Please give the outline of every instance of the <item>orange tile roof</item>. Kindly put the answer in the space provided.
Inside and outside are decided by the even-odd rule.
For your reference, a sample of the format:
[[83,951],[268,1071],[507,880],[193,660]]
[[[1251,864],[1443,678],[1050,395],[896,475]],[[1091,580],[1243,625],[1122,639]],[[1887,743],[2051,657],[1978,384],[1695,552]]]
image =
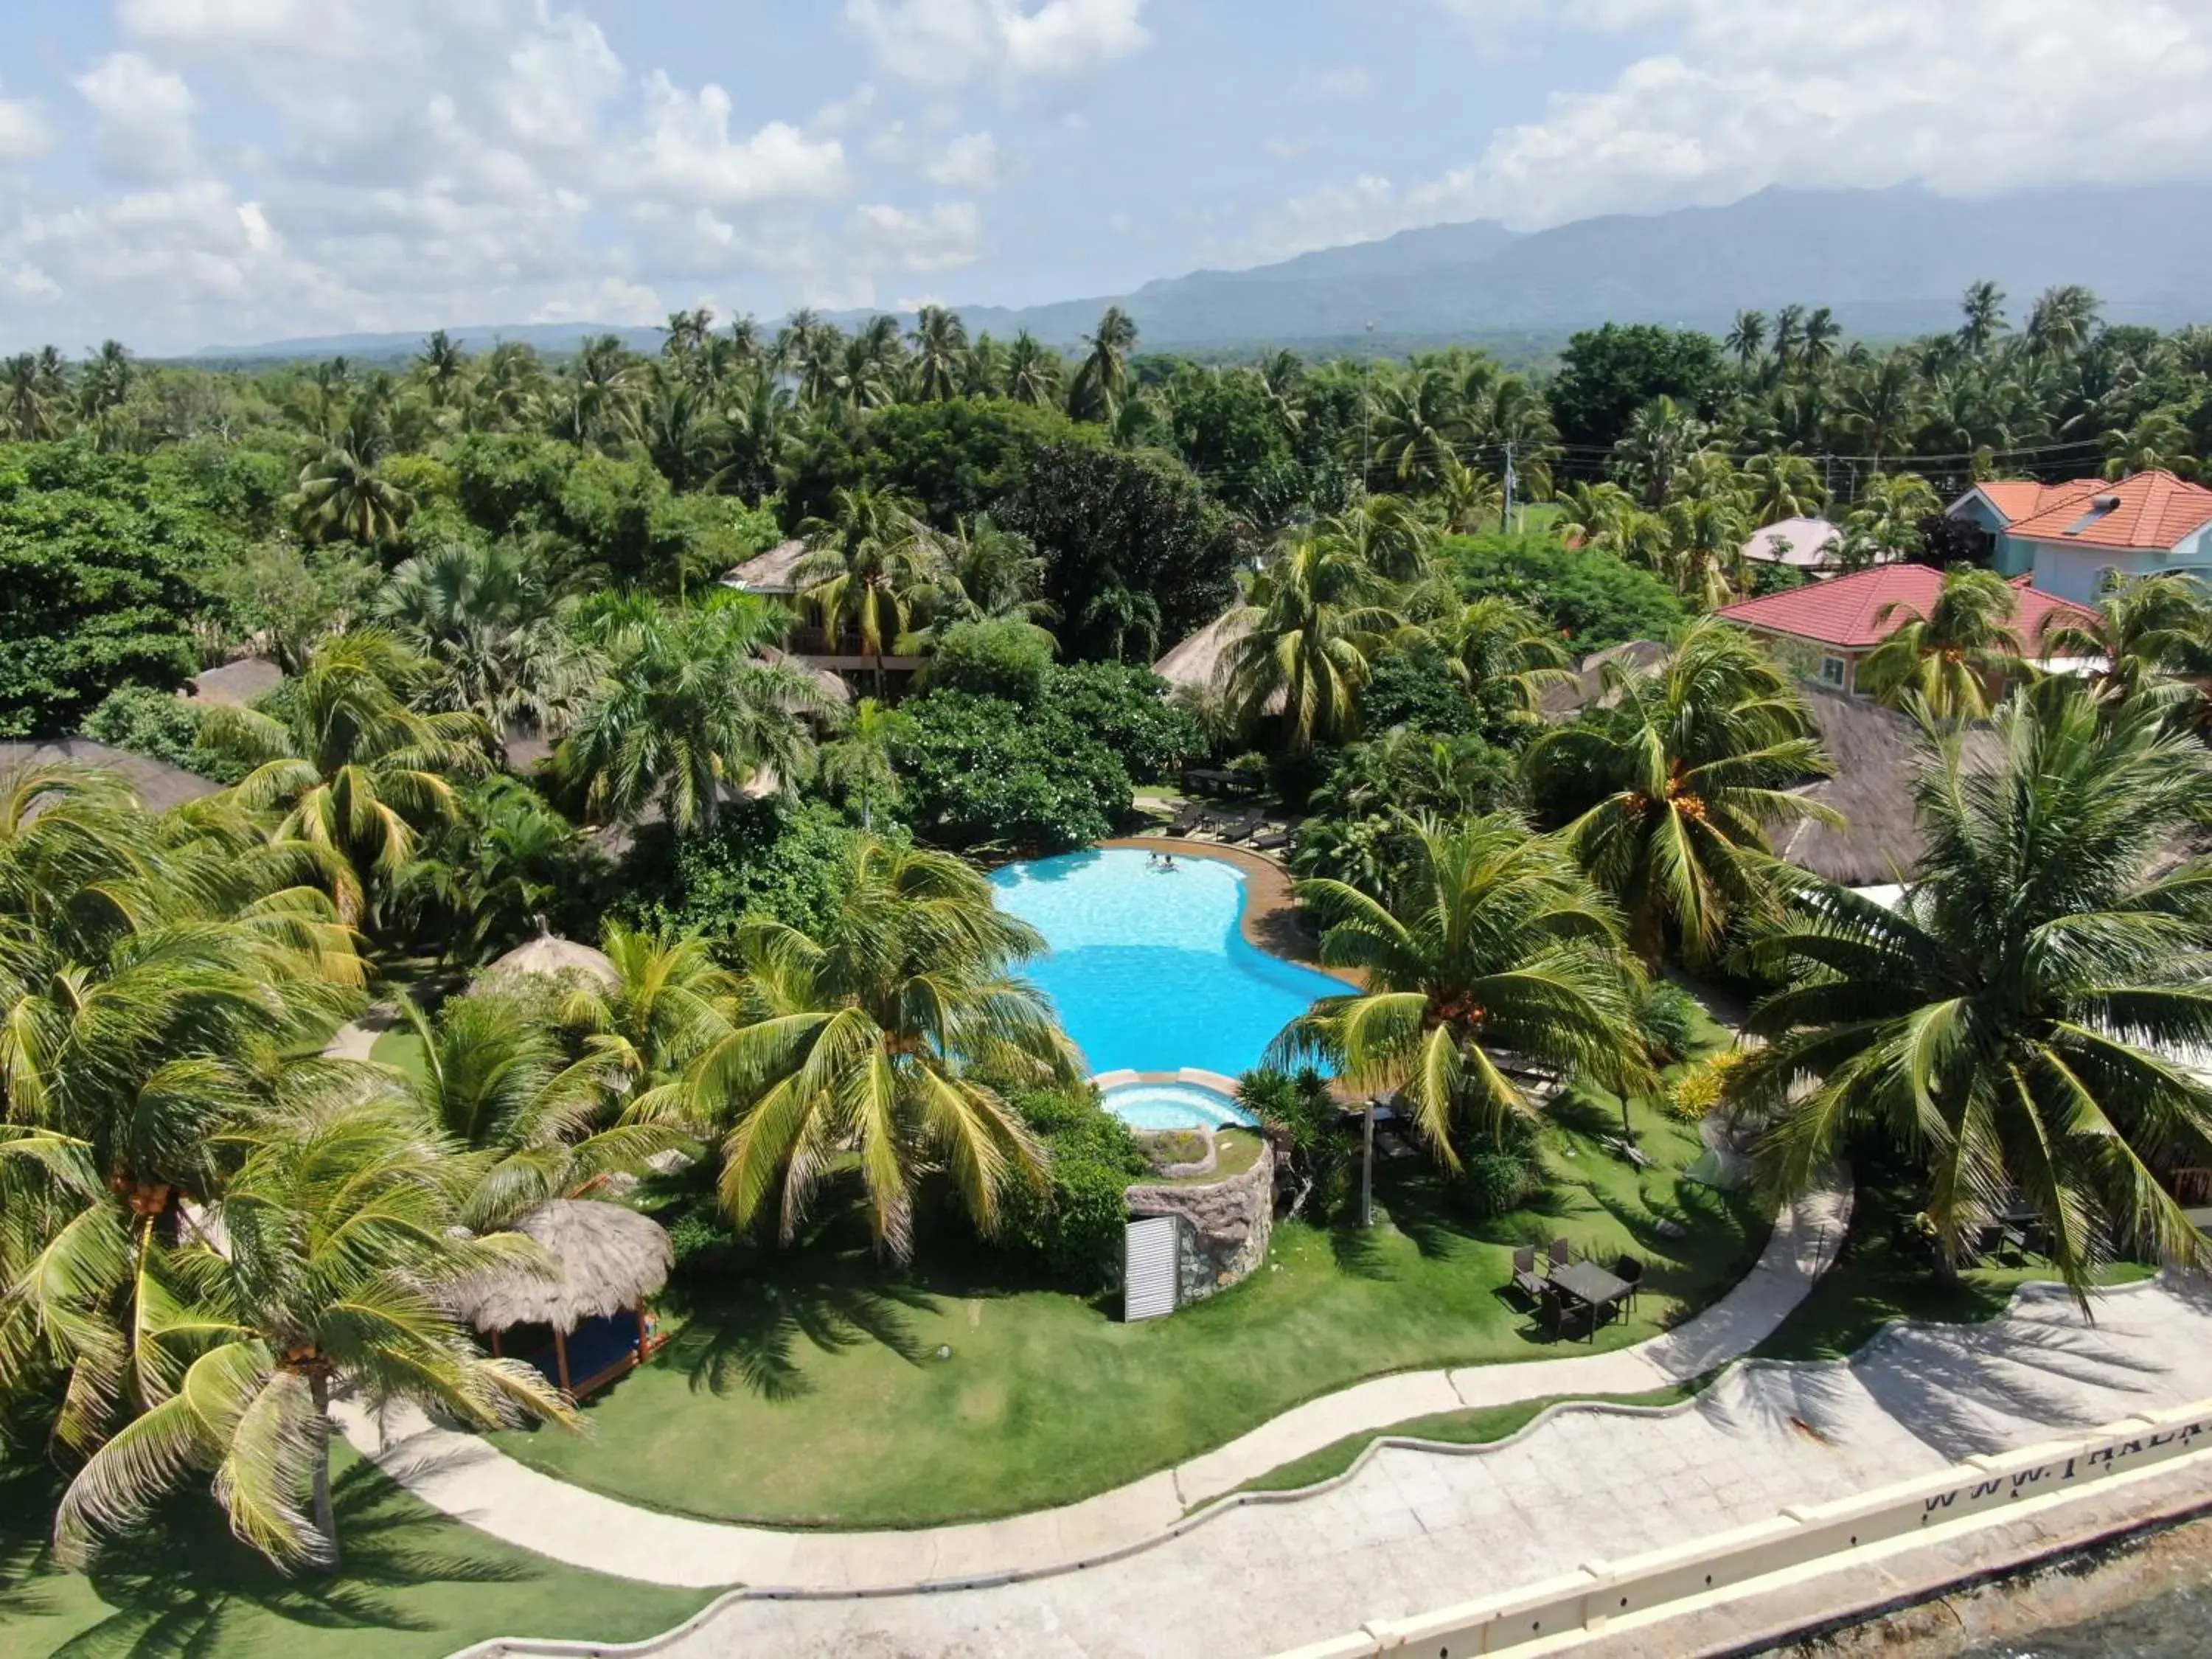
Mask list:
[[[2212,490],[2184,481],[2168,471],[2140,472],[2118,483],[2097,484],[2080,499],[2046,507],[2036,515],[2012,522],[2007,533],[2018,538],[2055,543],[2073,543],[2110,549],[2170,551],[2185,538],[2212,521]],[[2085,525],[2082,520],[2107,501],[2114,504]]]
[[[1922,565],[1894,565],[1879,568],[1728,605],[1715,614],[1742,625],[1847,649],[1865,649],[1879,643],[1909,618],[1906,611],[1925,616],[1941,592],[1943,573]],[[2018,605],[2014,626],[2028,656],[2040,656],[2043,635],[2056,617],[2082,620],[2092,615],[2083,608],[2015,581]],[[1899,607],[1885,622],[1877,622],[1886,607]]]
[[2033,480],[2008,480],[1988,482],[1977,486],[1978,491],[1989,500],[2010,525],[2032,518],[2106,487],[2101,479],[2087,479],[2048,485]]

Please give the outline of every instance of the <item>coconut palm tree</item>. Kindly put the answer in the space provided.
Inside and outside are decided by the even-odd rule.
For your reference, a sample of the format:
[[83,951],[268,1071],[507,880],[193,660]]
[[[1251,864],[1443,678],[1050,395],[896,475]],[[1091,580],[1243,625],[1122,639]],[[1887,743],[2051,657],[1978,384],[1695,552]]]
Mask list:
[[362,629],[325,641],[272,708],[217,708],[203,718],[200,744],[252,768],[234,793],[246,807],[281,813],[275,838],[301,843],[323,856],[341,913],[349,923],[360,921],[368,905],[366,871],[389,884],[413,855],[422,828],[458,816],[454,780],[484,775],[491,732],[476,714],[459,711],[424,713],[410,705],[436,683],[436,668],[380,629]]
[[476,1427],[501,1427],[531,1417],[573,1424],[574,1407],[524,1362],[483,1358],[442,1303],[441,1286],[470,1272],[548,1270],[542,1251],[516,1234],[471,1239],[456,1227],[474,1170],[397,1102],[371,1102],[263,1118],[240,1136],[251,1150],[213,1211],[223,1247],[201,1237],[154,1249],[151,1271],[167,1286],[139,1335],[145,1408],[92,1454],[65,1492],[54,1523],[57,1556],[82,1567],[104,1539],[143,1526],[156,1503],[196,1472],[205,1471],[237,1536],[283,1566],[335,1570],[341,1555],[329,1475],[330,1401],[341,1390],[422,1404]]
[[2133,703],[2140,701],[2162,704],[2192,700],[2197,695],[2190,683],[2212,674],[2212,602],[2195,576],[2176,572],[2118,580],[2099,602],[2094,620],[2060,621],[2046,630],[2044,650],[2050,656],[2093,659],[2103,664],[2086,679],[2094,696],[2107,702]]
[[1650,1075],[1634,1014],[1639,975],[1623,953],[1620,918],[1555,841],[1533,836],[1510,815],[1487,815],[1448,827],[1432,819],[1413,824],[1418,851],[1399,890],[1387,902],[1339,880],[1302,881],[1298,896],[1322,925],[1322,961],[1363,975],[1361,993],[1325,999],[1285,1029],[1269,1052],[1271,1065],[1320,1057],[1362,1092],[1397,1091],[1437,1158],[1455,1170],[1468,1151],[1498,1137],[1510,1117],[1537,1109],[1489,1052],[1499,1048],[1627,1093],[1649,1086]]
[[2194,477],[2202,468],[2202,461],[2191,452],[2193,441],[2186,425],[2172,410],[2152,410],[2126,428],[2106,431],[2102,440],[2106,456],[2104,476],[2119,481],[2142,471],[2165,471],[2184,477]]
[[1790,791],[1828,769],[1790,680],[1748,635],[1724,622],[1708,617],[1695,623],[1668,657],[1644,671],[1608,662],[1601,705],[1576,723],[1545,734],[1530,749],[1527,763],[1536,799],[1565,824],[1561,836],[1601,888],[1613,895],[1626,912],[1629,939],[1647,963],[1659,963],[1671,940],[1693,964],[1712,961],[1736,920],[1771,904],[1769,829],[1794,820],[1839,821],[1832,811]]
[[830,518],[809,526],[810,550],[793,570],[799,602],[833,641],[857,635],[860,653],[874,659],[878,695],[885,690],[884,658],[909,631],[915,604],[939,585],[941,564],[936,543],[919,520],[918,509],[892,495],[865,489],[837,489]]
[[1843,332],[1842,325],[1834,317],[1830,307],[1823,307],[1814,308],[1803,320],[1799,340],[1798,361],[1806,370],[1816,373],[1834,362]]
[[2063,358],[2077,355],[2086,347],[2100,325],[2100,301],[2090,289],[2077,284],[2063,284],[2047,289],[2036,300],[2023,337],[2030,352],[2042,356]]
[[1748,309],[1739,311],[1723,342],[1724,347],[1736,356],[1740,369],[1747,374],[1764,349],[1767,336],[1768,319],[1763,312]]
[[340,537],[367,547],[380,547],[397,538],[416,509],[413,495],[387,477],[381,459],[371,449],[332,443],[303,469],[299,482],[299,522],[303,533],[316,542]]
[[969,347],[966,329],[959,315],[941,307],[932,305],[921,307],[915,328],[908,337],[914,345],[910,382],[913,396],[921,402],[941,402],[960,394]]
[[891,805],[898,800],[898,777],[891,758],[897,744],[913,727],[909,718],[870,697],[860,699],[841,738],[823,749],[819,761],[822,784],[849,799],[856,796],[860,803],[863,831],[873,833],[873,810],[878,802]]
[[1502,483],[1487,473],[1462,463],[1456,455],[1447,451],[1442,457],[1437,493],[1446,532],[1454,534],[1473,534],[1492,527],[1493,520],[1502,517],[1504,503]]
[[1081,1061],[1037,994],[1010,970],[1044,944],[1034,929],[996,909],[988,882],[958,858],[863,837],[851,852],[838,911],[811,933],[759,915],[742,923],[738,941],[746,975],[739,1028],[702,1054],[689,1071],[684,1089],[693,1117],[724,1126],[720,1194],[732,1221],[749,1228],[772,1208],[785,1241],[793,1239],[824,1184],[848,1166],[858,1172],[878,1249],[898,1261],[910,1255],[915,1188],[925,1170],[942,1170],[957,1197],[986,1233],[994,1229],[1008,1190],[1042,1177],[1043,1155],[1001,1088],[1066,1084],[1081,1076]]
[[1401,496],[1376,493],[1362,496],[1351,507],[1319,522],[1311,532],[1314,539],[1364,565],[1384,583],[1407,587],[1429,580],[1437,537],[1434,525],[1425,520],[1413,503]]
[[1461,447],[1472,441],[1462,389],[1443,365],[1427,362],[1407,374],[1390,377],[1374,391],[1369,432],[1371,438],[1373,466],[1386,478],[1416,493],[1429,494],[1440,485],[1446,458],[1457,458]]
[[548,994],[496,979],[448,1000],[434,1021],[410,1000],[401,999],[401,1012],[422,1048],[421,1071],[406,1080],[405,1091],[437,1132],[458,1146],[483,1154],[459,1207],[461,1223],[479,1233],[503,1230],[549,1200],[586,1195],[614,1174],[641,1174],[653,1157],[681,1142],[666,1125],[610,1123],[619,1089],[629,1082],[623,1051],[615,1044],[587,1044],[580,1057],[573,1057],[553,1027]]
[[1544,688],[1570,680],[1571,658],[1557,631],[1526,606],[1507,598],[1490,596],[1467,602],[1435,629],[1449,648],[1453,669],[1477,703],[1499,705],[1513,712],[1534,714]]
[[1798,367],[1807,309],[1801,304],[1792,303],[1782,307],[1777,313],[1773,330],[1772,361],[1778,375],[1787,379]]
[[1368,561],[1341,543],[1314,537],[1292,546],[1253,581],[1249,602],[1237,616],[1238,635],[1230,665],[1230,698],[1249,728],[1281,701],[1285,742],[1296,750],[1348,738],[1359,731],[1359,699],[1374,656],[1407,623],[1389,605],[1391,589]]
[[1920,418],[1920,392],[1916,368],[1904,353],[1893,352],[1864,372],[1844,378],[1838,392],[1837,424],[1861,445],[1877,469],[1889,454],[1911,448],[1911,439]]
[[830,718],[835,708],[812,678],[787,664],[766,662],[760,654],[779,632],[776,613],[741,596],[724,593],[701,607],[675,610],[650,605],[604,629],[599,678],[553,758],[556,774],[583,791],[591,811],[604,817],[632,818],[658,798],[670,823],[682,835],[715,827],[723,796],[766,777],[798,778],[811,761],[815,741],[808,720]]
[[931,534],[936,585],[919,596],[919,608],[927,614],[931,636],[957,623],[1008,617],[1041,623],[1053,618],[1054,608],[1039,596],[1046,564],[1027,536],[1001,528],[986,514],[970,521],[957,520],[952,532]]
[[59,401],[49,394],[46,377],[36,356],[25,352],[9,358],[0,368],[0,434],[24,442],[50,440],[59,434],[62,411]]
[[1755,528],[1768,526],[1786,519],[1817,515],[1826,505],[1826,493],[1813,460],[1803,455],[1769,452],[1754,456],[1744,465],[1742,478]]
[[426,339],[423,349],[416,360],[416,369],[435,408],[445,409],[457,406],[471,362],[466,350],[443,329],[434,331]]
[[2003,309],[2006,296],[2002,288],[1993,281],[1981,280],[1968,286],[1960,305],[1965,318],[1957,337],[1969,353],[1980,358],[2008,327]]
[[1052,407],[1060,402],[1062,362],[1058,354],[1044,348],[1027,329],[1019,331],[1008,349],[1004,372],[1005,395],[1012,401],[1039,407]]
[[2157,1178],[2173,1166],[2212,1162],[2212,1091],[2191,1059],[2212,1042],[2212,897],[2202,859],[2154,874],[2208,804],[2205,754],[2194,739],[2161,730],[2156,709],[2141,704],[2111,711],[2063,681],[2015,694],[1997,718],[2000,759],[1992,772],[1967,761],[1957,737],[1935,740],[1915,792],[1927,848],[1895,909],[1796,874],[1787,915],[1759,937],[1749,958],[1779,990],[1755,1007],[1747,1029],[1766,1040],[1729,1074],[1731,1097],[1772,1123],[1761,1155],[1776,1186],[1799,1189],[1858,1134],[1890,1138],[1925,1170],[1927,1216],[1946,1269],[1963,1265],[2000,1212],[2022,1200],[2042,1218],[2050,1261],[2084,1302],[2097,1265],[2121,1249],[2147,1249],[2166,1260],[2203,1264],[2207,1245]]
[[611,919],[603,926],[599,946],[616,972],[611,982],[587,980],[569,991],[561,1012],[564,1023],[592,1034],[602,1052],[620,1063],[639,1102],[632,1119],[650,1119],[653,1091],[669,1089],[687,1066],[709,1046],[732,1034],[738,1008],[739,978],[720,965],[706,939],[670,929],[639,930]]
[[1139,340],[1135,321],[1119,306],[1109,307],[1095,334],[1085,337],[1087,349],[1068,391],[1071,412],[1081,419],[1112,422],[1129,393],[1128,360]]
[[1917,697],[1936,720],[1949,722],[1986,718],[2005,684],[2021,672],[2020,639],[2014,624],[2018,597],[2004,579],[1988,570],[1958,564],[1947,571],[1938,596],[1924,614],[1902,600],[1885,605],[1874,619],[1876,629],[1896,627],[1859,663],[1856,678],[1860,689],[1893,707]]

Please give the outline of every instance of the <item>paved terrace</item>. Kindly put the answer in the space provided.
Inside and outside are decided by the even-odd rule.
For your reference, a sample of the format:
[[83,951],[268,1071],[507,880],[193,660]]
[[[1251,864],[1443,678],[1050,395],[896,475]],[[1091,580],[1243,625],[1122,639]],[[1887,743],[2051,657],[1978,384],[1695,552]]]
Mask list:
[[2090,1323],[2055,1286],[2024,1290],[2005,1317],[1980,1327],[1891,1327],[1850,1363],[1738,1366],[1693,1402],[1662,1411],[1577,1407],[1550,1415],[1512,1441],[1479,1449],[1378,1449],[1346,1480],[1311,1495],[1233,1507],[1138,1555],[1067,1574],[981,1589],[870,1598],[727,1601],[653,1648],[680,1659],[776,1654],[780,1659],[920,1659],[982,1655],[1038,1659],[1224,1659],[1266,1655],[1357,1628],[1365,1620],[1410,1615],[1553,1577],[1594,1559],[1613,1559],[1771,1517],[1784,1504],[1824,1502],[1989,1453],[2212,1395],[2212,1300],[2201,1286],[2160,1281],[2104,1294]]

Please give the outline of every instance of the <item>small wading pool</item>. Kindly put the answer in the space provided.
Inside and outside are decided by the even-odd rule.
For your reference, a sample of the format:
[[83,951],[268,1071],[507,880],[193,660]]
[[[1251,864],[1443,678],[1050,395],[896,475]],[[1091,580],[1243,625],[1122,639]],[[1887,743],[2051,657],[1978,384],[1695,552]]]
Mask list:
[[1227,1097],[1210,1089],[1184,1083],[1131,1084],[1107,1091],[1103,1097],[1103,1107],[1139,1133],[1178,1130],[1216,1130],[1227,1127],[1255,1127],[1257,1120]]

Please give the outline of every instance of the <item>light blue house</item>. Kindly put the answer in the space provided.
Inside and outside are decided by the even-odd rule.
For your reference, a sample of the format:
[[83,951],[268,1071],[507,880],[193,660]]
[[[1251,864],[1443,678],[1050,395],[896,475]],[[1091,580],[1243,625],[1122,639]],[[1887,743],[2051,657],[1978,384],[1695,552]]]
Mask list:
[[2212,580],[2212,491],[2155,470],[2116,483],[2094,479],[2047,485],[2027,480],[1981,483],[1948,507],[1949,515],[1971,525],[1989,537],[1988,563],[2008,578],[2028,574],[2036,591],[2081,604],[2094,604],[2113,577],[2184,570]]

